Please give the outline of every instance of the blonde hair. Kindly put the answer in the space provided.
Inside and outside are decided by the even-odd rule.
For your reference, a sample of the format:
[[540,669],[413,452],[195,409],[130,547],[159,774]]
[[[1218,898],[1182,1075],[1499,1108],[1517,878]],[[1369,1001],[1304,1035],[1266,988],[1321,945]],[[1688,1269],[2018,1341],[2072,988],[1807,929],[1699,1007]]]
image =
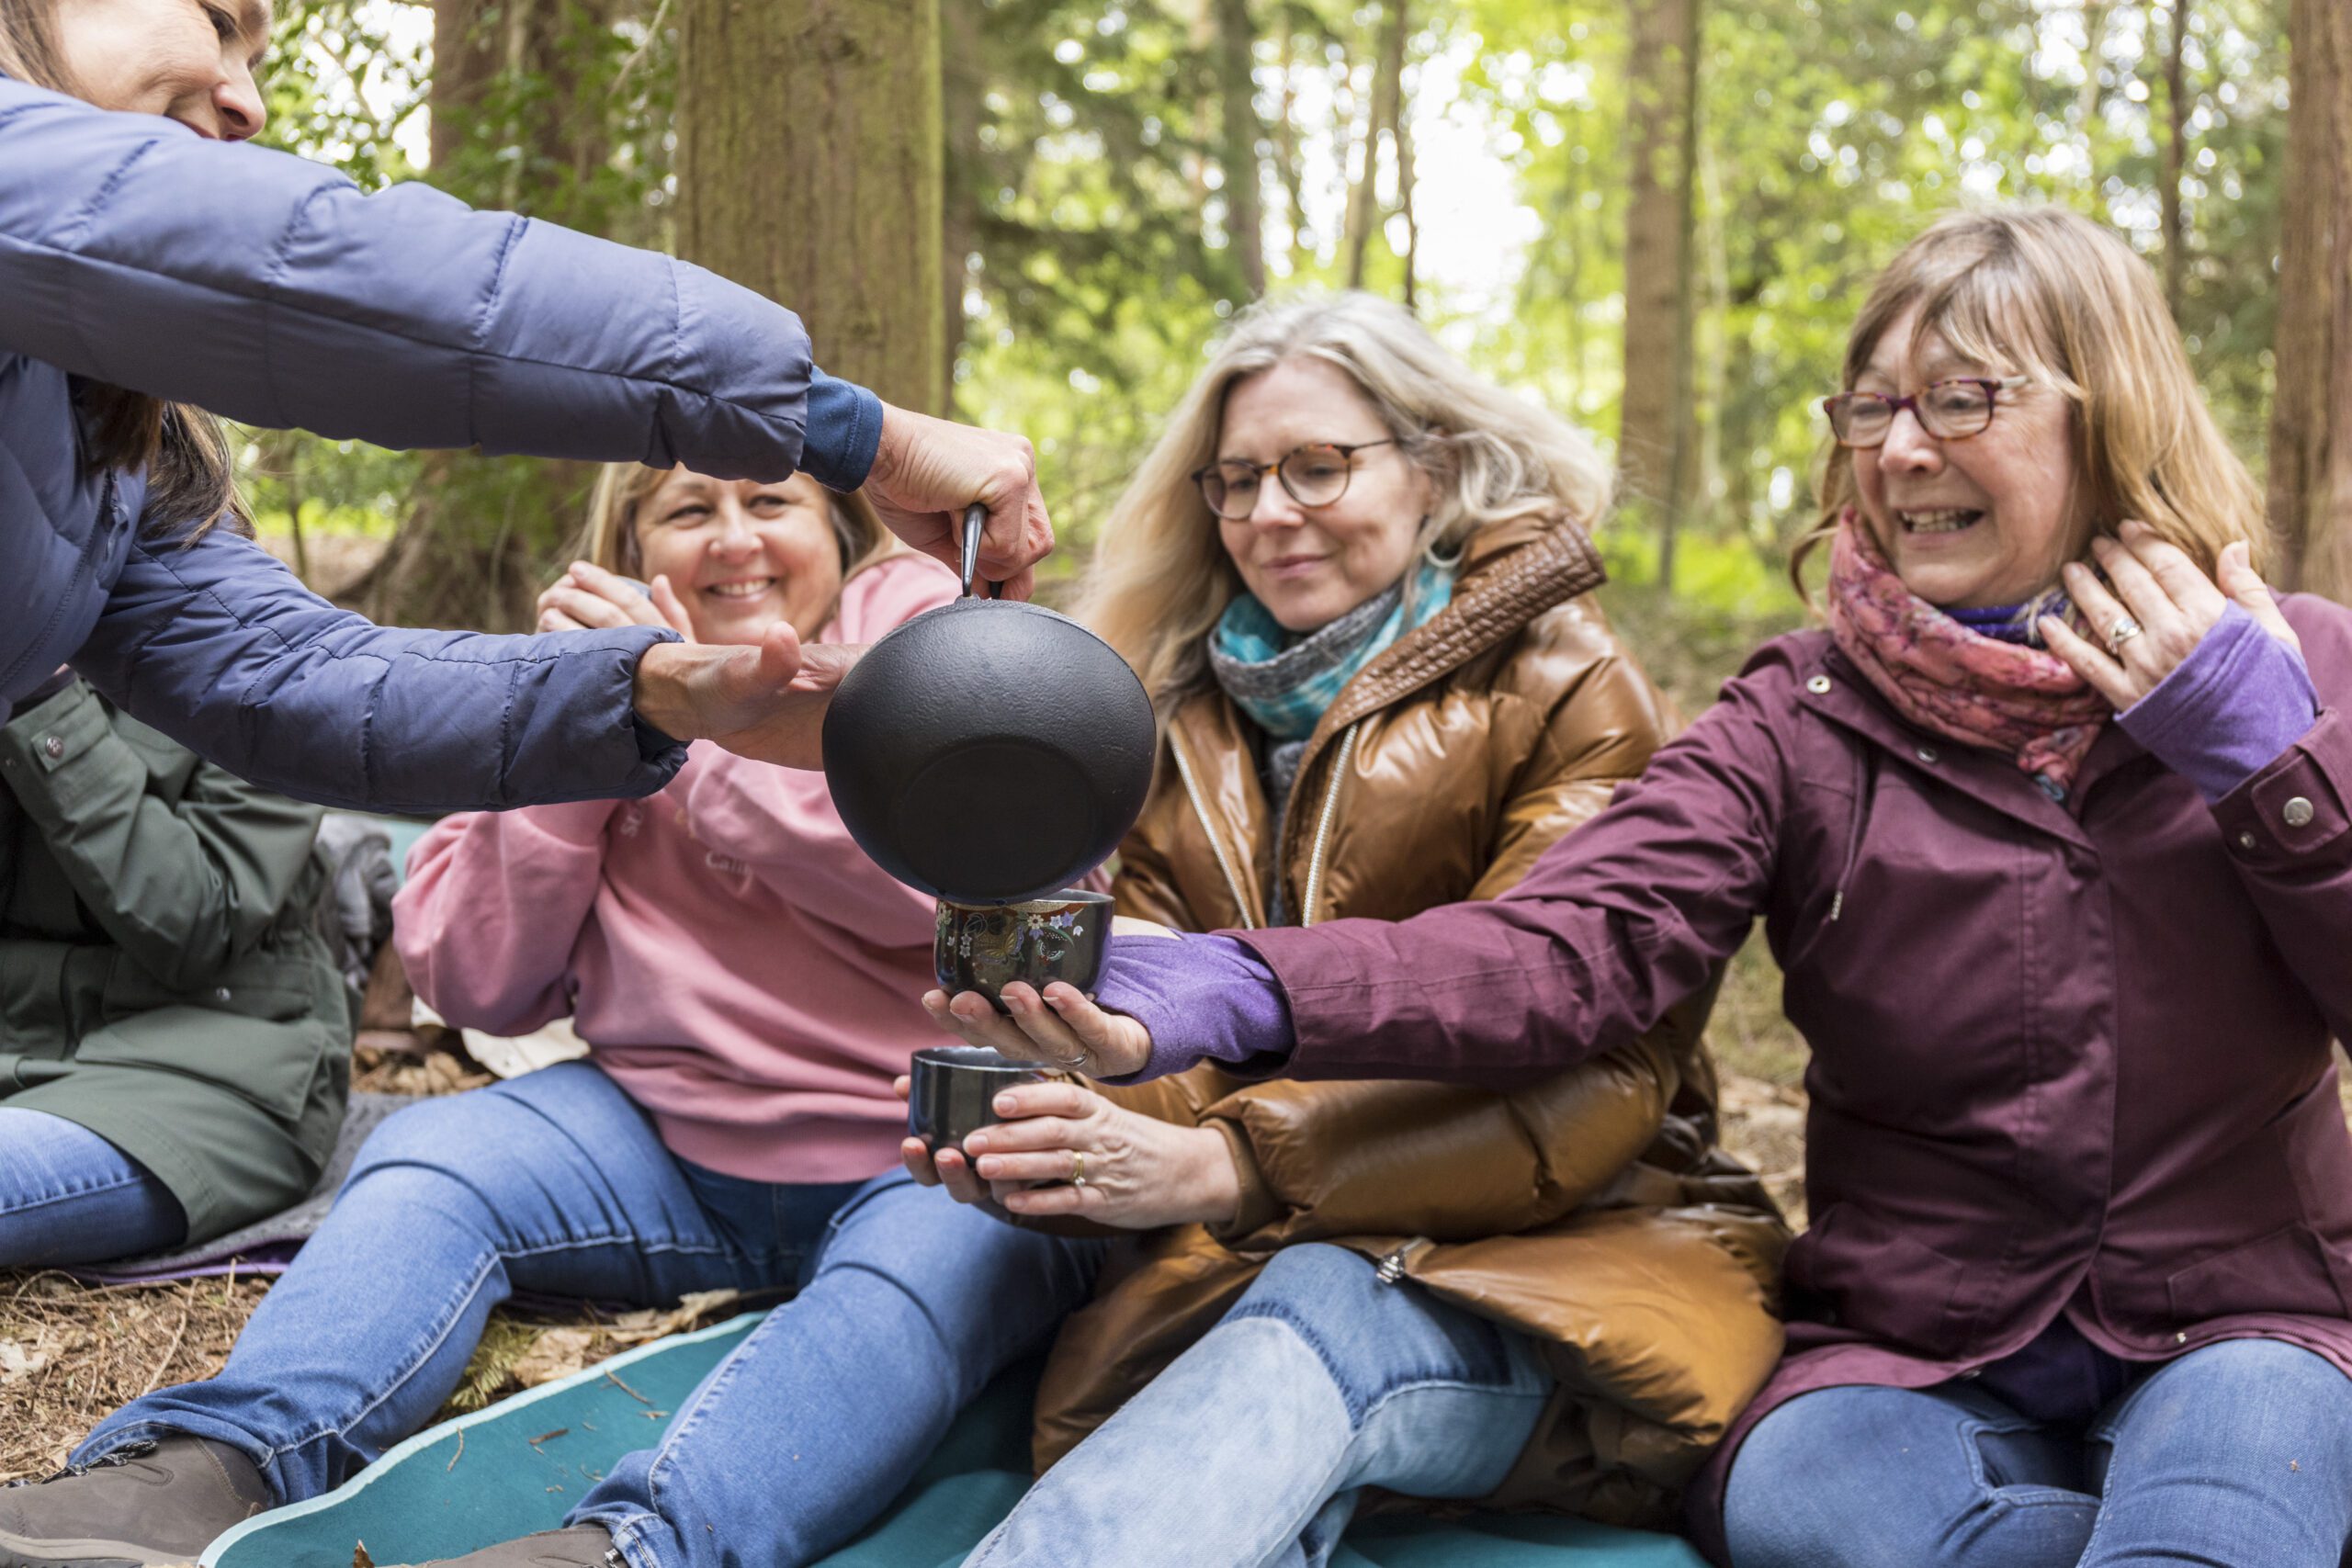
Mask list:
[[[605,464],[592,492],[587,518],[572,554],[609,571],[639,580],[644,576],[642,554],[637,530],[640,506],[676,469],[652,468],[635,463]],[[820,486],[840,554],[842,580],[902,548],[861,492],[837,492]]]
[[[1914,337],[1933,330],[1959,355],[1990,367],[2006,366],[2064,396],[2071,406],[2076,513],[2087,525],[2060,545],[2047,574],[2083,553],[2092,533],[2112,534],[2121,521],[2137,518],[2191,556],[2210,575],[2227,544],[2245,541],[2259,570],[2269,546],[2261,491],[2222,435],[2203,400],[2154,272],[2118,235],[2077,213],[2051,205],[1960,211],[1940,219],[1905,246],[1875,283],[1849,340],[1842,385],[1851,390],[1889,328],[1915,308]],[[1852,452],[1832,443],[1825,450],[1819,487],[1821,513],[1794,545],[1789,571],[1803,593],[1804,561],[1836,532],[1839,516],[1857,501]]]
[[1401,453],[1430,477],[1435,500],[1415,544],[1430,555],[1456,554],[1475,532],[1529,514],[1562,514],[1586,527],[1597,522],[1611,498],[1611,470],[1589,439],[1557,416],[1476,378],[1402,307],[1362,292],[1259,304],[1237,319],[1109,514],[1078,615],[1134,665],[1163,715],[1206,678],[1206,637],[1242,586],[1211,513],[1190,475],[1215,458],[1226,400],[1234,384],[1292,358],[1315,358],[1340,368],[1373,404]]

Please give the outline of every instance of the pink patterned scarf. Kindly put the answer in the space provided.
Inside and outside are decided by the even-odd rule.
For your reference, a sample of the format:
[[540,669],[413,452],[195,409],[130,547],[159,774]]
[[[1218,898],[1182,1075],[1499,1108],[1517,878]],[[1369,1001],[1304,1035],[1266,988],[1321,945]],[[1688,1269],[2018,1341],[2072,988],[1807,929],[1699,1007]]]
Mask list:
[[1963,743],[2011,754],[2021,771],[2046,775],[2066,789],[2112,708],[2057,656],[2040,649],[2003,641],[1973,632],[1905,587],[1865,525],[1850,509],[1841,519],[1833,545],[1828,599],[1829,623],[1835,643],[1905,719]]

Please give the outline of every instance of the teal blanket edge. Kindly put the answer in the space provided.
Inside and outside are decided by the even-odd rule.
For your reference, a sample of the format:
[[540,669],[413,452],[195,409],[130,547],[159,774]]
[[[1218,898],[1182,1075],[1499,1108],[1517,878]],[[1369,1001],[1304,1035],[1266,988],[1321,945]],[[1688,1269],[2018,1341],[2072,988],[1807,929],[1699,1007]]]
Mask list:
[[[460,1555],[495,1541],[560,1525],[565,1513],[622,1454],[655,1442],[671,1415],[763,1316],[753,1313],[686,1336],[664,1339],[413,1436],[334,1493],[253,1518],[215,1540],[199,1559],[204,1568],[351,1568],[356,1543],[384,1566]],[[1036,1369],[1026,1365],[1001,1376],[965,1414],[897,1499],[866,1531],[823,1559],[815,1568],[953,1568],[1015,1504],[1028,1485],[1028,1427]],[[1693,1548],[1679,1540],[1551,1516],[1479,1516],[1456,1524],[1398,1516],[1367,1520],[1351,1530],[1330,1568],[1704,1568]]]

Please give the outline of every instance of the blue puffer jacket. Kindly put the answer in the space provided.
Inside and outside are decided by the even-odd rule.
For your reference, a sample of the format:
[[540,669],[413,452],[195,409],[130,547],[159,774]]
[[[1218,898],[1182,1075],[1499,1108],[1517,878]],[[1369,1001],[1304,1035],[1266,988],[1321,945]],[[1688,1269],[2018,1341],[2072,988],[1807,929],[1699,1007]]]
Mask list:
[[288,794],[335,806],[448,810],[650,792],[676,770],[684,750],[635,720],[630,685],[651,629],[532,638],[383,629],[318,600],[261,547],[220,529],[189,547],[164,537],[181,519],[142,518],[143,474],[87,474],[77,456],[76,377],[209,407],[233,419],[401,447],[446,447],[689,467],[722,477],[783,478],[798,466],[839,490],[861,484],[879,435],[881,406],[872,394],[815,370],[807,336],[792,313],[696,267],[506,214],[478,212],[418,184],[368,196],[334,171],[279,152],[209,141],[164,118],[110,112],[0,77],[0,715],[67,660],[119,706],[229,770]]

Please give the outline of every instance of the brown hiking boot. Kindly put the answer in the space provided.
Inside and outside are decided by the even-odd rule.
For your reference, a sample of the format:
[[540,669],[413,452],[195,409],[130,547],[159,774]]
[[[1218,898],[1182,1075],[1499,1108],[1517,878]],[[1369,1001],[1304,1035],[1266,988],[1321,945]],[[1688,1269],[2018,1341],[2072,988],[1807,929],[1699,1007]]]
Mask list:
[[481,1550],[455,1560],[435,1560],[416,1568],[623,1568],[624,1561],[603,1525],[590,1524],[551,1532],[543,1532]]
[[87,1466],[74,1466],[42,1482],[16,1482],[0,1490],[0,1568],[155,1568],[189,1562],[218,1535],[271,1506],[269,1492],[254,1463],[225,1444],[185,1435],[124,1448]]

